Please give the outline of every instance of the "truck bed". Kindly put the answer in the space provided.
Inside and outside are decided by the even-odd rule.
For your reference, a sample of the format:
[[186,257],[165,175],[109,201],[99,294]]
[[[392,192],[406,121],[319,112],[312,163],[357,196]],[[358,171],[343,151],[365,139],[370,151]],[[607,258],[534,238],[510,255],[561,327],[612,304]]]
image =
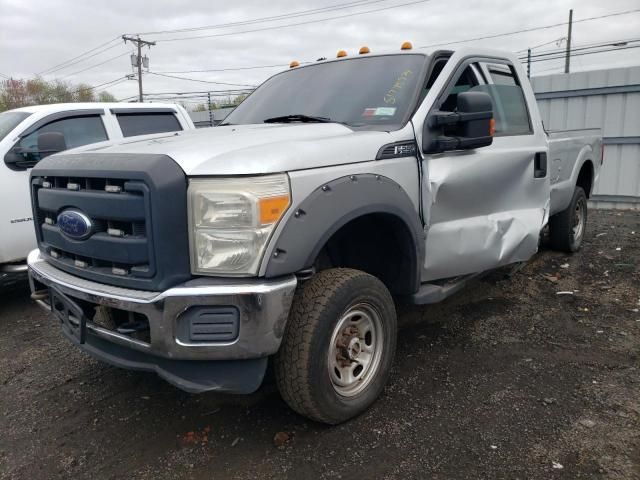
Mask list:
[[[550,208],[550,216],[567,208],[572,197],[579,171],[585,161],[591,160],[594,170],[594,186],[600,168],[602,157],[602,138],[600,129],[586,129],[562,130],[547,131],[549,145],[548,164],[551,185]],[[592,192],[586,192],[588,196]]]

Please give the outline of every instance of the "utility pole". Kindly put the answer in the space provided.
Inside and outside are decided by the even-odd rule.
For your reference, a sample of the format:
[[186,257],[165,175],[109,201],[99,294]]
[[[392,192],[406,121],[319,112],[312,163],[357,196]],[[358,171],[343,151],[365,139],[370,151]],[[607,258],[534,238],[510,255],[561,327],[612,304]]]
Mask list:
[[141,52],[143,46],[145,45],[149,47],[151,46],[155,46],[156,43],[154,42],[142,40],[139,36],[133,37],[123,35],[122,37],[125,43],[129,41],[137,45],[137,53],[136,64],[138,72],[139,99],[139,101],[141,104],[143,101],[142,72],[143,60]]
[[571,49],[572,29],[573,9],[570,9],[569,16],[568,30],[566,50],[565,65],[565,73],[570,73],[570,59]]
[[211,108],[211,92],[207,92],[208,102],[208,109],[210,125],[211,127],[215,126],[213,124],[213,116]]
[[531,74],[531,49],[530,47],[527,51],[527,77],[530,78]]

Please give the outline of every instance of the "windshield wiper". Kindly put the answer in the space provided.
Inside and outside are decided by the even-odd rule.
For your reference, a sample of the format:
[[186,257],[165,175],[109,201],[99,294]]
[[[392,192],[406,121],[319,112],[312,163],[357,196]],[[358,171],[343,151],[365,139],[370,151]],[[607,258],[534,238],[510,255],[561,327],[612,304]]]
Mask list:
[[262,122],[267,123],[288,123],[292,122],[315,123],[339,123],[332,120],[330,118],[317,116],[310,116],[302,114],[291,114],[289,115],[279,116],[266,119]]

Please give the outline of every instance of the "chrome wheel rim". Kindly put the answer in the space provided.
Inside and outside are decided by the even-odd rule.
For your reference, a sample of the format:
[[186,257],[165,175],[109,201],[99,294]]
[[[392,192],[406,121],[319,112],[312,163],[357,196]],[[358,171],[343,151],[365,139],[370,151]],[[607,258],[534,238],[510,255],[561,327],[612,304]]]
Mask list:
[[578,245],[581,241],[584,234],[586,219],[586,205],[585,201],[581,197],[576,204],[573,217],[573,224],[572,228],[574,245]]
[[379,369],[383,348],[383,331],[382,322],[378,313],[371,305],[363,303],[349,308],[338,321],[332,333],[328,357],[328,364],[329,374],[333,388],[340,395],[346,397],[352,397],[360,393],[371,383]]

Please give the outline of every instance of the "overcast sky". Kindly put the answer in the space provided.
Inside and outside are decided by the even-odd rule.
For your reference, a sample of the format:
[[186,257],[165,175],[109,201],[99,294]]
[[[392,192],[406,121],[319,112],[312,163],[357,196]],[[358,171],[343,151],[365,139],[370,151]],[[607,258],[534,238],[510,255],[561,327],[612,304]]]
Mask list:
[[[187,2],[120,0],[97,1],[45,0],[0,0],[0,74],[21,78],[31,77],[109,41],[115,41],[44,77],[97,85],[121,78],[132,72],[128,55],[132,47],[114,39],[125,33],[129,34],[225,24],[278,16],[282,18],[205,30],[166,34],[153,33],[142,35],[143,39],[158,40],[157,45],[144,52],[149,56],[151,72],[174,72],[288,64],[292,60],[306,61],[333,56],[341,47],[355,55],[360,45],[368,45],[373,52],[398,49],[403,40],[411,40],[415,47],[442,43],[566,22],[570,8],[574,8],[574,21],[596,16],[640,8],[640,0],[591,0],[587,1],[533,0],[363,0],[356,5],[334,11],[329,8],[352,3],[356,0],[287,0],[216,2],[209,0],[192,0]],[[143,76],[145,92],[180,92],[244,88],[242,84],[257,85],[283,67],[217,72],[170,73],[188,78],[239,85],[230,86],[167,78],[147,74]],[[640,12],[576,23],[573,30],[573,44],[578,47],[595,43],[640,38]],[[558,49],[554,41],[566,36],[566,25],[552,28],[468,43],[517,51],[548,43],[533,50],[533,54]],[[573,71],[640,63],[640,48],[610,53],[572,57]],[[137,82],[124,81],[108,88],[119,100],[137,94]],[[533,75],[560,72],[564,60],[533,63]],[[172,39],[206,35],[210,37],[166,41]],[[318,20],[359,13],[371,12],[337,19]],[[313,9],[326,9],[310,15],[303,12]]]

